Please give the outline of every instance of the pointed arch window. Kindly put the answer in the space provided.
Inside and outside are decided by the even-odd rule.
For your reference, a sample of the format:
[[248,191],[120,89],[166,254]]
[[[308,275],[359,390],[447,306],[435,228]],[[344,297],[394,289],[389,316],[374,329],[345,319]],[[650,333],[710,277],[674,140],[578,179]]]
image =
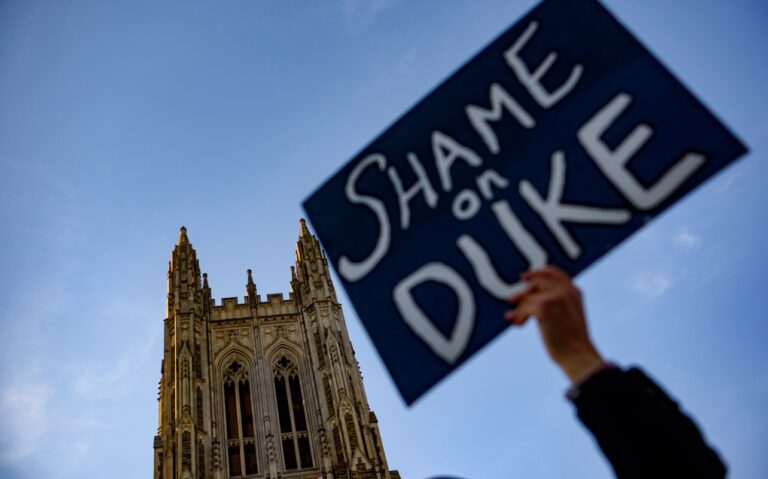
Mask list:
[[198,454],[198,479],[205,479],[205,446],[203,440],[199,438],[198,442],[198,446],[197,450]]
[[224,401],[226,421],[227,453],[229,477],[239,477],[257,474],[258,470],[257,466],[255,429],[248,371],[240,362],[234,359],[224,371]]
[[287,470],[302,468],[308,468],[313,466],[307,423],[301,386],[297,367],[291,360],[282,355],[273,366],[274,376],[274,381],[280,427],[284,463]]

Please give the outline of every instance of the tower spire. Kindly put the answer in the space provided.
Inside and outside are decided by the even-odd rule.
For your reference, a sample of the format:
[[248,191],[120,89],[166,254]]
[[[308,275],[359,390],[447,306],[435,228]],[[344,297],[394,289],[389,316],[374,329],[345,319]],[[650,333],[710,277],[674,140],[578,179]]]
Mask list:
[[291,279],[295,284],[293,288],[295,293],[302,295],[305,304],[309,304],[313,300],[320,300],[329,299],[336,301],[335,290],[331,278],[327,260],[316,237],[308,229],[306,222],[302,217],[300,221],[300,230],[296,250],[296,260],[295,277]]
[[306,236],[308,237],[312,235],[309,231],[304,218],[300,218],[300,237],[302,237]]
[[168,281],[168,310],[169,316],[172,311],[189,311],[196,305],[200,304],[202,289],[200,268],[196,256],[196,252],[192,246],[187,235],[187,229],[182,225],[179,234],[179,238],[171,255],[171,260],[169,264]]
[[208,282],[208,274],[203,272],[203,284],[202,288],[203,304],[203,311],[204,315],[208,315],[210,313],[211,303],[211,289]]
[[177,245],[188,244],[189,244],[189,241],[187,235],[187,230],[185,226],[181,226],[180,229],[179,238],[177,244]]
[[255,307],[257,302],[257,293],[256,286],[253,280],[252,275],[252,270],[247,268],[247,283],[246,287],[248,302],[250,305]]

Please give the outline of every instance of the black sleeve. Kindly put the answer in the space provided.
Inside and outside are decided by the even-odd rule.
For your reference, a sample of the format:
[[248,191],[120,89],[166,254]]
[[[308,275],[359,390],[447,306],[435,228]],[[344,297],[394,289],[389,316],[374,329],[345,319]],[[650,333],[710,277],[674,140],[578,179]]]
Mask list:
[[637,368],[624,371],[617,368],[609,368],[597,373],[581,385],[573,401],[577,408],[578,417],[592,433],[620,479],[637,478],[724,478],[727,470],[716,453],[707,445],[697,427],[659,387]]

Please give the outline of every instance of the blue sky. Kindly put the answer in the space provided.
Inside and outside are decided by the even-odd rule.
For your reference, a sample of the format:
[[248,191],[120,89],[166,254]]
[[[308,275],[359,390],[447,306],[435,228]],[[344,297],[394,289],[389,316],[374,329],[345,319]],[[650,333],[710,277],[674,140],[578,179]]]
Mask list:
[[[287,292],[302,199],[415,102],[535,4],[531,1],[465,1],[329,0],[325,2],[201,1],[133,2],[0,0],[0,295],[0,478],[143,477],[151,475],[167,264],[180,225],[186,225],[216,298],[245,294],[246,268],[252,268],[260,293]],[[759,478],[768,476],[768,374],[766,353],[768,298],[764,291],[767,189],[768,107],[764,87],[768,69],[768,5],[760,1],[612,1],[604,3],[750,146],[750,152],[579,276],[595,340],[605,355],[621,364],[641,364],[690,410],[730,466],[733,477]],[[371,405],[378,415],[390,465],[410,479],[443,473],[466,477],[612,477],[609,468],[563,398],[566,380],[546,357],[533,326],[505,333],[411,408],[406,408],[345,296],[341,296]]]

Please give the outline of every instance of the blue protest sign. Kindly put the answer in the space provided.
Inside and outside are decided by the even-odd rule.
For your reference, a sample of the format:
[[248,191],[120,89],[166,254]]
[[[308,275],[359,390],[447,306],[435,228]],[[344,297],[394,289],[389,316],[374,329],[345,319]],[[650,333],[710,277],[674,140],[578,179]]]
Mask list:
[[524,270],[554,263],[574,276],[747,149],[595,0],[546,0],[510,28],[386,130],[306,200],[304,207],[359,315],[408,405],[506,328],[506,299],[522,288],[517,276]]

